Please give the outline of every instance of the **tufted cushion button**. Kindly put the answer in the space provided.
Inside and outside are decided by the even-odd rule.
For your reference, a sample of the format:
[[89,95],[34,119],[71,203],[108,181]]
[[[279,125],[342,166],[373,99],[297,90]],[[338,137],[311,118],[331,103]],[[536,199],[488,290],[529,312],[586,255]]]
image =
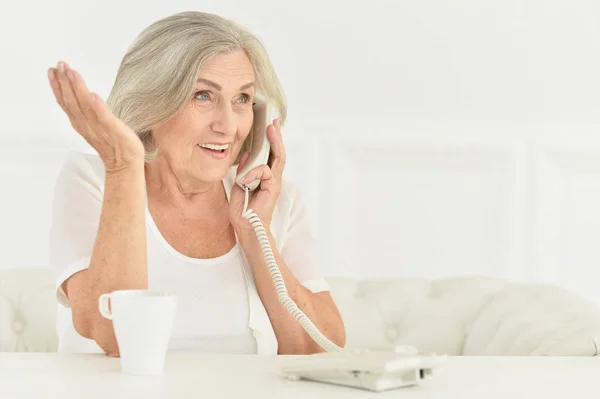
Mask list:
[[23,321],[19,319],[17,319],[13,321],[12,330],[17,334],[22,334],[25,328],[25,325]]
[[399,335],[398,329],[394,326],[389,326],[387,329],[386,333],[387,337],[390,342],[395,342],[397,339]]

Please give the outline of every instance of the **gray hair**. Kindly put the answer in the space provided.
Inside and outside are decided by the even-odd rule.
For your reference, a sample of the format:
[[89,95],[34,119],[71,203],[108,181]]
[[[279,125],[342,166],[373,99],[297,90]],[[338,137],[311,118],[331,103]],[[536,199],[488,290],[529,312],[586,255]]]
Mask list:
[[[193,91],[199,71],[213,57],[219,54],[242,49],[249,58],[254,68],[256,90],[276,107],[281,125],[285,123],[287,112],[287,106],[280,83],[265,49],[260,40],[241,26],[227,19],[213,14],[198,12],[182,12],[157,21],[142,31],[127,51],[121,62],[113,87],[107,101],[107,105],[115,115],[126,123],[140,138],[146,150],[145,161],[150,163],[158,153],[158,149],[153,145],[152,134],[152,127],[164,123],[185,106]],[[240,154],[251,145],[253,134],[251,130]]]

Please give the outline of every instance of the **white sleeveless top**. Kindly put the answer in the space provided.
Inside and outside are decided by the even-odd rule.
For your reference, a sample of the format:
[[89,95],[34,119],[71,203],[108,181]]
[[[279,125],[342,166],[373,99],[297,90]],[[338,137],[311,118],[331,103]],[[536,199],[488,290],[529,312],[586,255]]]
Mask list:
[[[238,243],[229,252],[216,258],[206,259],[190,258],[173,249],[162,236],[146,206],[146,228],[149,289],[172,292],[178,295],[178,306],[169,351],[197,351],[205,353],[277,354],[277,341],[266,311],[257,292],[252,271]],[[98,155],[70,152],[56,182],[50,243],[51,264],[56,276],[58,351],[74,353],[104,352],[95,342],[79,335],[74,329],[69,301],[61,287],[62,283],[73,274],[88,267],[99,221],[104,190],[104,166]],[[330,290],[316,265],[317,249],[306,210],[295,187],[284,181],[272,219],[271,230],[281,256],[300,283],[313,292]],[[235,174],[235,167],[231,167],[223,183],[229,200]]]

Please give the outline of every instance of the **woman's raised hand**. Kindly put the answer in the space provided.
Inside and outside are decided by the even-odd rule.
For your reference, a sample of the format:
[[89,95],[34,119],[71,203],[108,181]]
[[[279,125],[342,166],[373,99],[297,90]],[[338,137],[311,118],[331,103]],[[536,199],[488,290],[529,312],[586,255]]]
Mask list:
[[50,84],[57,102],[68,116],[73,127],[98,153],[104,164],[107,172],[116,171],[126,168],[137,162],[143,162],[144,156],[144,147],[141,141],[134,131],[112,113],[100,96],[88,90],[82,77],[64,62],[59,62],[56,68],[49,68],[48,73]]

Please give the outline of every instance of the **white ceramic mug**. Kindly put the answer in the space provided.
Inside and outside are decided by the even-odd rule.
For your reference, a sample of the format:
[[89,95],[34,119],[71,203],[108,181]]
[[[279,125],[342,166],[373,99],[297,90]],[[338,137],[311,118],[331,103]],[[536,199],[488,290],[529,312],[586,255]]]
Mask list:
[[160,374],[163,370],[177,308],[177,297],[172,293],[144,290],[121,290],[101,295],[99,299],[99,311],[102,316],[112,321],[119,349],[122,372],[140,375]]

